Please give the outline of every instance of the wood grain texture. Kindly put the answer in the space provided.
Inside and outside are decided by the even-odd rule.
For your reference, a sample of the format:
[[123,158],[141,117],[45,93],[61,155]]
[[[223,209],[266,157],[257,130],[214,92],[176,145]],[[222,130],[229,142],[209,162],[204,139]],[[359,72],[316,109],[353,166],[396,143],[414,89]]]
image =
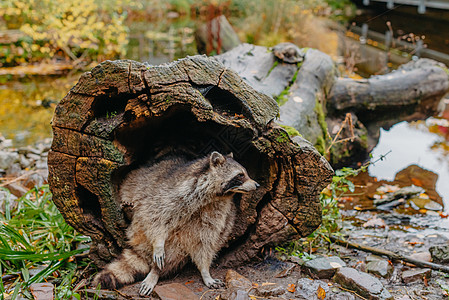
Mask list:
[[302,147],[293,141],[284,130],[273,122],[280,110],[273,99],[253,89],[236,74],[215,59],[202,56],[193,56],[168,64],[153,66],[132,61],[106,61],[85,74],[56,108],[53,123],[54,140],[49,157],[49,180],[56,204],[70,225],[81,232],[92,237],[91,257],[100,266],[117,256],[126,244],[124,232],[130,221],[131,215],[117,198],[117,191],[124,176],[131,170],[174,149],[196,158],[215,150],[225,153],[231,152],[261,186],[256,192],[234,200],[238,209],[238,218],[227,248],[222,253],[220,262],[225,265],[236,265],[253,258],[265,247],[310,234],[319,226],[321,219],[320,192],[330,181],[333,172],[330,166],[307,142]]

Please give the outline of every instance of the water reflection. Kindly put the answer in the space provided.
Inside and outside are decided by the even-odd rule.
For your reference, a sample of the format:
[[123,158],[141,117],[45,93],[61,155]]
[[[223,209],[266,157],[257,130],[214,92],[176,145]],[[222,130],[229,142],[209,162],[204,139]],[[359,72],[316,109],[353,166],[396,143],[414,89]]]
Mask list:
[[[448,132],[449,128],[449,105],[446,103],[446,109],[439,118],[430,118],[425,121],[417,121],[409,123],[405,122],[398,123],[388,130],[381,129],[379,142],[372,152],[374,158],[379,157],[391,150],[384,160],[369,167],[369,175],[375,177],[380,180],[387,180],[392,181],[397,177],[397,173],[405,169],[411,165],[416,165],[426,170],[430,170],[438,175],[436,183],[436,191],[442,197],[446,212],[449,211],[449,136]],[[419,179],[416,180],[415,184],[419,185]],[[415,178],[413,174],[410,178]]]
[[67,93],[69,89],[73,86],[78,79],[79,75],[62,78],[48,77],[34,77],[26,79],[10,81],[6,81],[0,85],[0,132],[5,138],[13,140],[13,145],[17,147],[33,144],[46,138],[51,137],[51,128],[50,124],[55,106]]

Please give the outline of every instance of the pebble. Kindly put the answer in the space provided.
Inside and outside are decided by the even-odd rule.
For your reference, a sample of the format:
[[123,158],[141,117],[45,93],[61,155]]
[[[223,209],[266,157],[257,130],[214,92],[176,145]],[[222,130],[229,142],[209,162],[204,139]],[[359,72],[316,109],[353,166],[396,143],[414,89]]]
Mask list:
[[367,272],[381,277],[386,278],[390,277],[393,272],[393,268],[392,266],[387,260],[381,259],[382,260],[377,260],[371,261],[366,264],[366,268]]
[[9,151],[0,150],[0,169],[6,170],[14,163],[19,161],[19,154],[15,152]]
[[53,300],[54,288],[53,284],[49,283],[33,283],[35,284],[31,284],[29,288],[35,300]]
[[264,283],[255,288],[255,293],[257,296],[264,297],[274,297],[279,296],[285,293],[287,289],[286,288],[286,287],[281,284],[277,283]]
[[433,260],[438,263],[449,263],[449,245],[437,245],[429,248],[430,253]]
[[332,256],[330,257],[321,257],[310,260],[304,263],[304,267],[310,270],[310,272],[322,279],[324,278],[328,279],[332,277],[339,268],[346,266],[346,263],[336,256]]
[[402,279],[404,283],[409,283],[419,281],[423,281],[424,277],[428,279],[431,277],[431,269],[411,269],[402,272]]
[[314,280],[307,278],[302,278],[297,281],[297,284],[295,292],[295,298],[299,299],[318,300],[319,300],[318,293],[318,292],[320,288],[324,290],[324,294],[327,295],[329,294],[329,287],[327,283],[323,281],[319,280]]
[[231,269],[227,271],[225,278],[226,287],[229,288],[233,288],[237,289],[246,290],[246,291],[252,288],[252,282],[248,279],[237,272]]
[[246,291],[241,290],[232,288],[233,289],[228,289],[221,294],[220,296],[220,300],[247,300],[251,299],[248,294],[248,292]]
[[410,255],[411,258],[423,261],[430,262],[432,261],[432,257],[430,252],[426,251],[422,252],[420,252],[414,253]]
[[366,298],[375,300],[380,299],[393,299],[390,293],[384,287],[380,281],[375,277],[367,273],[359,271],[355,269],[346,267],[341,267],[335,274],[333,280],[338,283],[345,288],[355,291],[362,296]]
[[199,300],[199,297],[195,294],[188,288],[185,286],[179,283],[171,283],[169,284],[161,285],[157,285],[154,290],[154,293],[162,300],[181,300],[179,299],[188,300]]

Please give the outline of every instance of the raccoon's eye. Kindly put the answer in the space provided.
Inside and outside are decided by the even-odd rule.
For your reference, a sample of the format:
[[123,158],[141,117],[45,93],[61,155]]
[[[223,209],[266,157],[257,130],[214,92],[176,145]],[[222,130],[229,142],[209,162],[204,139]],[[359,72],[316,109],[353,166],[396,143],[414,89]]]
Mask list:
[[239,173],[236,177],[240,179],[243,179],[245,177],[244,173]]

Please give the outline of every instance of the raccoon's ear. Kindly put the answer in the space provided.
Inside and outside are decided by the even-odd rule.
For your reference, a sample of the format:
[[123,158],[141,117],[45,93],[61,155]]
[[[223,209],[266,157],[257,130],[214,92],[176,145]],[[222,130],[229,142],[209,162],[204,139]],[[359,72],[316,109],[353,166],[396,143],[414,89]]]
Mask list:
[[234,156],[232,152],[230,152],[227,156],[227,157],[234,158]]
[[216,166],[225,162],[225,159],[223,155],[216,151],[215,151],[211,153],[210,159],[210,163],[212,166]]

